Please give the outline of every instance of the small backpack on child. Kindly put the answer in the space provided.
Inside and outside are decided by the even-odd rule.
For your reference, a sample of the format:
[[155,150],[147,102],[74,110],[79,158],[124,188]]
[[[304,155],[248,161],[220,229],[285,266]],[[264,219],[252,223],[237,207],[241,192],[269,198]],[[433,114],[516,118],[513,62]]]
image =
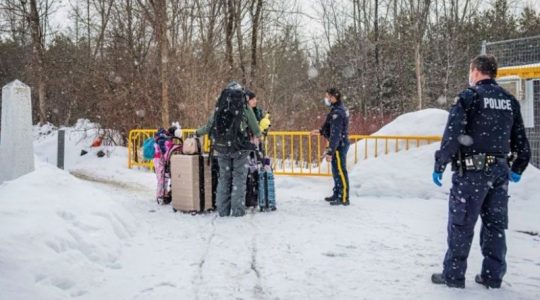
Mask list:
[[143,158],[146,160],[152,160],[154,157],[155,153],[155,149],[154,145],[155,141],[153,137],[146,139],[143,144]]

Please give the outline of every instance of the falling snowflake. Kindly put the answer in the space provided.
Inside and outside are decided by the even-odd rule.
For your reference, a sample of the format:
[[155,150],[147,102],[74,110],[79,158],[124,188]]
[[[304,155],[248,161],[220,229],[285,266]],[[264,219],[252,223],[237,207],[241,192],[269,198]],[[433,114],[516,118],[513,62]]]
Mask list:
[[314,67],[310,67],[308,70],[308,74],[307,74],[309,79],[311,80],[317,78],[319,74],[318,70]]
[[459,143],[463,145],[464,146],[471,146],[474,142],[473,138],[471,136],[467,135],[460,135],[458,138]]

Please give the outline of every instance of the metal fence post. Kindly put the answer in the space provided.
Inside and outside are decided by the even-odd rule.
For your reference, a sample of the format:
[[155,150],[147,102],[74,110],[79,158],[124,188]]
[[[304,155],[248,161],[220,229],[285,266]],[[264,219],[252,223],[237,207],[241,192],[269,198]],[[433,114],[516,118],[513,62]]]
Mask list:
[[65,140],[65,130],[58,130],[58,142],[57,161],[57,167],[61,169],[64,169]]

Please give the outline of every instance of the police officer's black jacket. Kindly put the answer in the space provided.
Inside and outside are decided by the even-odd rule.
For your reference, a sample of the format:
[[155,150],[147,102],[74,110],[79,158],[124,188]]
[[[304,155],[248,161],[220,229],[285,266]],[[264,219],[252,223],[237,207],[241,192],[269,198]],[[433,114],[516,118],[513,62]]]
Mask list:
[[329,140],[329,146],[327,150],[327,155],[333,155],[338,147],[344,142],[348,141],[348,136],[349,114],[347,110],[341,101],[335,103],[331,105],[331,110],[327,116],[325,122],[320,130],[321,135],[322,135]]
[[527,139],[521,114],[519,102],[508,92],[502,88],[492,79],[480,80],[474,87],[467,89],[460,93],[451,109],[441,144],[440,150],[435,153],[435,171],[442,173],[448,163],[458,158],[458,153],[460,149],[463,158],[469,155],[481,153],[504,156],[511,152],[517,153],[517,157],[511,167],[513,172],[521,174],[527,166],[530,158],[530,147]]

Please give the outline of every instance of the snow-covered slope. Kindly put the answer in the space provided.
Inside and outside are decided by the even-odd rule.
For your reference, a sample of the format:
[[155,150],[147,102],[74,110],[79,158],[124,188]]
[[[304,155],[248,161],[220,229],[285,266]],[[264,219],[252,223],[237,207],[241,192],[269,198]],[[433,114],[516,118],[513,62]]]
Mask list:
[[[435,151],[440,147],[438,143],[406,151],[400,152],[375,159],[360,161],[349,174],[354,193],[358,196],[364,196],[410,198],[437,199],[445,196],[449,193],[446,188],[438,188],[434,187],[431,176],[433,169]],[[530,165],[524,174],[521,183],[510,185],[511,191],[519,200],[532,201],[540,194],[540,170]],[[449,167],[443,177],[443,184],[448,188],[451,184],[451,172]]]
[[[65,132],[65,145],[64,168],[68,170],[77,165],[88,160],[89,157],[95,157],[98,150],[102,150],[109,155],[114,151],[114,147],[104,145],[100,147],[90,148],[90,146],[99,133],[104,133],[99,124],[93,123],[85,119],[79,119],[75,125],[71,127],[61,127]],[[35,126],[33,131],[34,141],[33,145],[35,155],[41,160],[56,166],[57,162],[58,136],[58,128],[50,124],[46,124],[42,126]],[[90,153],[84,156],[80,156],[82,149]],[[114,138],[119,140],[119,136]]]
[[133,215],[115,201],[113,196],[46,163],[36,163],[36,171],[0,186],[0,270],[0,299],[55,299],[86,294],[91,291],[80,287],[91,285],[104,270],[121,268],[118,259],[125,254],[123,247],[135,233],[136,225]]
[[[103,145],[99,147],[90,147],[93,141],[98,135],[99,130],[103,131],[99,124],[93,123],[85,119],[81,119],[72,127],[62,127],[61,129],[65,130],[65,158],[64,169],[77,176],[89,180],[100,181],[133,187],[148,186],[152,186],[155,180],[155,175],[151,172],[135,170],[131,170],[127,168],[127,148],[121,146]],[[34,149],[35,155],[39,161],[46,162],[54,166],[57,166],[58,128],[48,124],[42,126],[34,126]],[[106,154],[106,157],[99,158],[96,153],[102,149]],[[81,157],[81,150],[85,150],[89,153]]]
[[[448,116],[448,111],[437,109],[426,109],[401,115],[372,135],[373,136],[442,136]],[[355,164],[355,160],[363,161],[365,157],[366,141],[367,143],[368,159],[374,158],[375,150],[375,143],[377,143],[377,156],[385,155],[387,148],[390,153],[395,152],[396,146],[396,139],[390,139],[386,142],[383,138],[378,140],[370,139],[368,140],[359,140],[358,142],[351,144],[348,155],[347,161],[349,170]],[[417,148],[416,140],[410,141],[408,145],[406,140],[397,140],[397,147],[398,151],[403,151],[409,148]],[[420,140],[420,146],[427,145],[429,142]],[[326,171],[329,166],[323,163],[323,170]]]
[[[448,169],[443,176],[443,188],[436,187],[432,181],[431,174],[433,170],[434,152],[440,147],[438,143],[397,153],[375,159],[360,161],[349,174],[351,185],[351,195],[361,198],[385,198],[390,197],[404,200],[413,198],[431,200],[447,199],[451,185],[452,172]],[[519,183],[510,183],[509,187],[510,199],[510,207],[519,207],[521,213],[528,216],[510,222],[517,223],[523,228],[529,228],[534,231],[540,231],[540,223],[535,221],[540,213],[540,203],[537,198],[540,193],[540,170],[530,165],[524,173],[522,179]]]
[[379,135],[394,135],[417,136],[438,136],[442,135],[448,117],[448,113],[446,110],[436,109],[426,109],[404,114],[400,116],[373,134],[374,136]]

